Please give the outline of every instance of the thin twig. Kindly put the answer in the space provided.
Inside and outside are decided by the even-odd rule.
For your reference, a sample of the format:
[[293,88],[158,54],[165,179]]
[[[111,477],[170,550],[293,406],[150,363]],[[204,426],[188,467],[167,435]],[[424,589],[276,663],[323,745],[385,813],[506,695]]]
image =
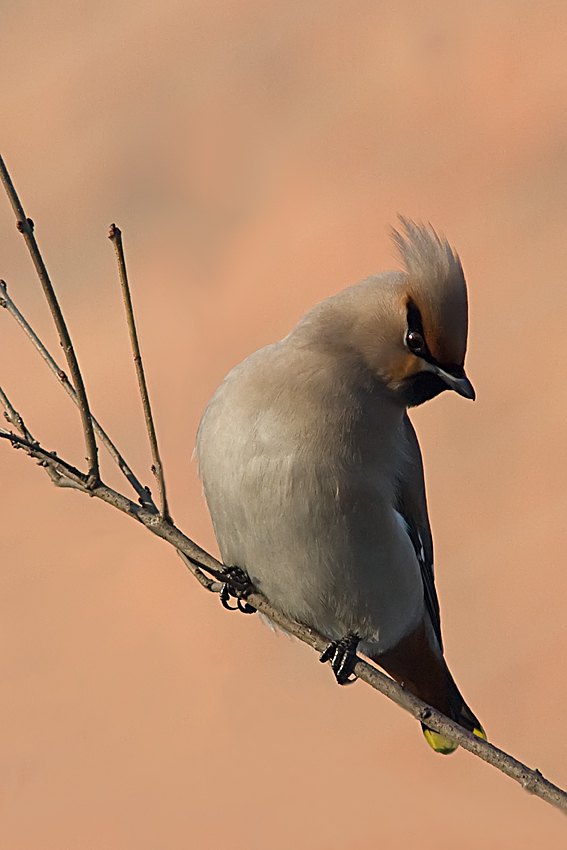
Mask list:
[[[4,307],[21,328],[75,404],[79,406],[77,394],[66,373],[58,365],[42,342],[17,307],[8,293],[6,282],[0,279],[0,307]],[[99,424],[95,417],[91,415],[94,429],[100,440],[126,478],[137,493],[141,504],[150,509],[157,510],[148,487],[142,485],[110,438]]]
[[160,495],[160,504],[162,517],[167,521],[171,521],[167,500],[164,474],[159,452],[156,432],[153,419],[135,322],[126,268],[121,230],[113,223],[110,227],[109,239],[113,242],[115,248],[123,297],[126,313],[128,327],[145,419],[151,450],[153,463],[152,470],[158,483]]
[[13,407],[7,396],[0,386],[0,404],[4,409],[4,418],[15,427],[23,438],[33,443],[33,437],[25,425],[22,417]]
[[[99,481],[95,486],[87,491],[89,495],[100,499],[138,521],[155,534],[168,542],[183,553],[193,566],[210,573],[221,582],[225,580],[224,565],[183,534],[177,527],[157,513],[135,502]],[[21,448],[34,457],[52,464],[58,473],[66,477],[80,489],[86,491],[87,480],[85,475],[54,453],[46,450],[32,438],[22,437],[0,428],[0,438],[9,440],[15,448]],[[4,393],[0,390],[0,405],[5,397]]]
[[16,226],[23,236],[29,251],[53,317],[77,394],[87,452],[88,472],[88,487],[93,486],[99,478],[99,470],[97,448],[85,387],[70,336],[49,276],[35,237],[33,220],[27,218],[2,157],[0,155],[0,176],[16,217]]
[[59,486],[72,486],[82,491],[90,492],[87,487],[87,477],[73,466],[60,458],[55,453],[45,450],[33,437],[25,425],[21,416],[12,405],[2,388],[0,386],[0,404],[4,409],[5,418],[17,428],[21,436],[0,427],[0,437],[9,440],[15,448],[22,448],[31,456],[39,460],[40,464],[45,467],[52,480]]
[[185,565],[205,589],[214,593],[218,593],[222,590],[223,582],[213,579],[207,578],[200,567],[194,559],[191,559],[180,550],[178,548],[177,553]]

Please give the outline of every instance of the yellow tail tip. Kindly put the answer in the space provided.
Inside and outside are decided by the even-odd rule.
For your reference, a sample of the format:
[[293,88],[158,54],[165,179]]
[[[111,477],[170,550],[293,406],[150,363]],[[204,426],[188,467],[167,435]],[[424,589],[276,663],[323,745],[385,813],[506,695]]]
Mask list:
[[[442,754],[450,754],[458,748],[458,745],[448,738],[428,728],[424,728],[423,733],[426,740],[432,749],[436,752]],[[486,734],[483,728],[480,726],[473,729],[473,734],[482,739],[487,740]]]
[[427,728],[423,728],[423,733],[426,740],[432,749],[436,752],[442,754],[449,754],[455,751],[459,747],[454,742],[439,733]]

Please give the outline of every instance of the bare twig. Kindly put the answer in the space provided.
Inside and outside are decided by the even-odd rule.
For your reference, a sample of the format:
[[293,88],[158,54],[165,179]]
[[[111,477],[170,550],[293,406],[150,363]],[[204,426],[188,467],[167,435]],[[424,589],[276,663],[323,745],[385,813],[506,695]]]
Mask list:
[[[192,566],[190,568],[193,573],[195,567],[200,571],[205,570],[211,574],[221,583],[228,580],[224,573],[225,566],[196,544],[160,514],[135,502],[104,484],[99,480],[95,486],[87,490],[87,477],[73,466],[52,452],[47,451],[28,433],[29,437],[22,437],[0,428],[0,438],[9,440],[15,448],[22,448],[29,454],[48,464],[52,464],[58,474],[69,479],[78,489],[86,491],[90,496],[98,498],[138,521],[155,534],[168,542],[181,552]],[[7,398],[0,389],[0,405]],[[8,400],[9,407],[13,409]]]
[[171,520],[168,507],[163,469],[160,457],[156,433],[153,419],[135,322],[126,268],[121,230],[113,223],[110,227],[109,239],[113,242],[115,248],[124,303],[126,311],[127,321],[144,414],[151,450],[153,463],[152,470],[159,485],[161,513],[165,520]]
[[194,559],[191,559],[180,550],[178,548],[177,553],[185,565],[204,588],[214,593],[218,593],[222,590],[223,582],[207,578],[198,564]]
[[23,236],[29,251],[53,317],[77,394],[85,439],[89,467],[88,476],[88,487],[93,486],[99,477],[99,469],[96,442],[85,387],[70,336],[49,276],[35,237],[33,220],[27,218],[2,157],[0,155],[0,176],[16,217],[16,226]]
[[4,418],[15,427],[23,438],[32,442],[34,441],[31,434],[27,428],[21,416],[13,407],[3,390],[0,387],[0,404],[4,409]]
[[20,414],[15,410],[4,391],[0,387],[0,404],[4,409],[5,418],[20,432],[20,436],[0,427],[0,437],[9,440],[15,448],[22,448],[31,456],[39,460],[40,464],[45,467],[53,482],[60,486],[71,486],[88,493],[87,482],[87,477],[73,466],[60,458],[54,452],[50,452],[42,448],[39,443],[35,440],[25,425]]
[[[17,307],[8,293],[5,281],[0,279],[0,306],[5,308],[21,328],[75,404],[79,407],[79,402],[76,391],[70,382],[67,375],[58,365]],[[123,474],[137,493],[141,504],[150,509],[157,510],[148,487],[142,485],[110,438],[99,424],[95,417],[91,415],[93,427],[101,442],[105,447]]]

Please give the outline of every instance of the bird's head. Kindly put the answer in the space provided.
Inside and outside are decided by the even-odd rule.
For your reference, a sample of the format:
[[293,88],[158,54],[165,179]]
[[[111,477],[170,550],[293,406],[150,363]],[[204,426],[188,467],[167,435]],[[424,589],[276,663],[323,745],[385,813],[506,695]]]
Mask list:
[[345,291],[351,310],[355,307],[356,319],[350,324],[351,336],[367,364],[407,407],[418,405],[447,389],[453,390],[468,399],[475,399],[475,392],[463,368],[467,344],[468,312],[466,283],[459,258],[445,239],[440,238],[432,228],[400,218],[401,228],[392,232],[403,262],[405,272],[391,272],[376,276]]
[[330,351],[343,363],[360,363],[380,380],[405,407],[417,406],[450,388],[469,400],[475,398],[475,392],[464,370],[468,325],[467,290],[461,262],[446,240],[439,237],[431,226],[421,225],[400,217],[401,229],[392,231],[405,271],[379,274],[358,283],[316,305],[300,322],[288,339]]

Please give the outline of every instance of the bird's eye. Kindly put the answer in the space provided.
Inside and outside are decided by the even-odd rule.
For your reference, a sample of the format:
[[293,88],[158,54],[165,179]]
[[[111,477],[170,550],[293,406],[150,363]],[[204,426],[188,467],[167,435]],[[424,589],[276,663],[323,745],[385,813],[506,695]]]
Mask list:
[[419,355],[427,351],[427,349],[424,337],[418,331],[408,331],[406,338],[406,343],[408,347],[414,354]]

